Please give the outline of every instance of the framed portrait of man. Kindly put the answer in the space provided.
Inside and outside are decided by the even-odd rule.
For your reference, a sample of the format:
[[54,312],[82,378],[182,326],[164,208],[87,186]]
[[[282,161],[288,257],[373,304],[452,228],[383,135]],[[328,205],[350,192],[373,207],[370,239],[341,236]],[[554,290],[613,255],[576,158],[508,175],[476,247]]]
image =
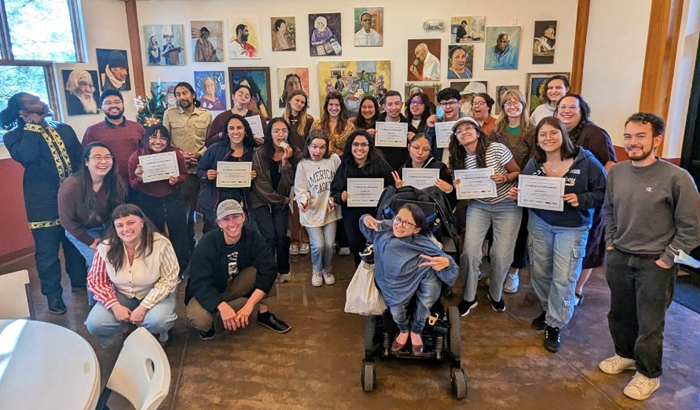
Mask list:
[[441,75],[441,39],[408,39],[407,60],[408,66],[407,81],[440,81]]
[[104,49],[96,49],[99,77],[102,90],[109,89],[116,89],[120,91],[127,91],[131,90],[128,59],[126,50]]
[[533,55],[532,64],[551,64],[554,62],[557,21],[536,21],[535,24],[533,46]]
[[100,113],[98,78],[97,71],[91,70],[63,70],[62,73],[68,115],[72,116],[77,115],[96,114]]
[[357,47],[379,47],[383,45],[383,7],[370,7],[354,8],[354,45]]
[[224,61],[223,21],[191,21],[191,49],[194,50],[193,57],[194,62],[219,62]]
[[246,59],[257,59],[261,58],[260,22],[260,18],[256,16],[244,17],[237,16],[229,19],[229,56],[231,60]]
[[484,70],[514,70],[518,68],[519,49],[520,37],[520,27],[513,26],[507,27],[487,27],[486,32],[486,39],[485,43],[486,51],[484,62]]

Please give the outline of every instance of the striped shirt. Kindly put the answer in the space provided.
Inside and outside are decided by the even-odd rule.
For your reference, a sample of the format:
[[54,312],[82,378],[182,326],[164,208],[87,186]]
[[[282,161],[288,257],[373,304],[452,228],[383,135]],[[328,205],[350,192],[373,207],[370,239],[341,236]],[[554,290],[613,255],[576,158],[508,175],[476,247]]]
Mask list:
[[107,261],[108,245],[104,242],[100,243],[95,254],[92,267],[88,274],[88,289],[94,292],[95,299],[108,309],[118,303],[116,295],[117,291],[130,298],[135,298],[141,300],[141,305],[148,309],[150,309],[174,291],[179,281],[179,265],[173,248],[169,240],[159,233],[154,233],[153,244],[153,249],[150,255],[135,257],[130,267],[125,254],[125,264],[117,272],[113,265]]
[[[503,144],[495,142],[491,142],[487,147],[485,155],[486,168],[492,167],[494,170],[494,174],[508,174],[506,167],[507,163],[514,159],[510,150]],[[478,201],[491,204],[500,202],[505,199],[509,190],[516,185],[516,181],[512,181],[497,185],[497,196],[493,198],[487,198],[475,199]],[[471,155],[467,154],[465,161],[465,169],[474,169],[478,168],[477,159],[476,155]]]

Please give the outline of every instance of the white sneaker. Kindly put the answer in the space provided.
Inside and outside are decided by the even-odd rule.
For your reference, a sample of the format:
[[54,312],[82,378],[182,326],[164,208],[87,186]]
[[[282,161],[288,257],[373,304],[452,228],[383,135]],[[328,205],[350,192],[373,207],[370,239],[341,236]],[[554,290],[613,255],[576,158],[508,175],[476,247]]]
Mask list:
[[324,280],[323,276],[321,272],[317,272],[313,271],[312,276],[311,282],[313,286],[318,287],[322,286]]
[[339,251],[339,255],[344,256],[350,255],[350,248],[348,247],[341,247]]
[[517,293],[519,286],[519,275],[517,271],[514,273],[507,273],[507,275],[503,289],[503,292],[510,294]]
[[289,273],[285,274],[279,274],[279,282],[282,283],[290,282],[293,278],[293,274],[292,273]]
[[297,244],[291,244],[289,250],[289,254],[292,255],[298,255],[299,253],[299,245]]
[[324,270],[322,275],[323,277],[323,281],[324,281],[326,285],[333,285],[336,281],[335,277],[334,276],[331,272],[327,272]]
[[650,395],[660,387],[660,383],[658,378],[648,378],[640,373],[638,371],[633,378],[624,389],[623,392],[626,396],[635,400],[645,400],[650,397]]
[[635,360],[633,359],[623,358],[617,354],[604,360],[599,363],[599,369],[605,373],[610,374],[617,374],[621,373],[626,370],[635,370]]
[[310,248],[309,244],[307,243],[303,243],[299,245],[298,254],[302,255],[306,255],[309,254]]

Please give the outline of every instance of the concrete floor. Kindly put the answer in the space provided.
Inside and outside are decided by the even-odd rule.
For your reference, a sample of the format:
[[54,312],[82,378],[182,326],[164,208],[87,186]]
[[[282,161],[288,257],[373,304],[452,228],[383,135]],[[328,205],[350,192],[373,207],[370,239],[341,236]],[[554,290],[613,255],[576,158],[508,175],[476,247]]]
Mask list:
[[[449,394],[449,366],[415,361],[377,361],[377,389],[371,394],[364,393],[359,384],[363,344],[364,317],[343,313],[345,290],[353,272],[351,257],[337,257],[334,264],[339,281],[335,285],[315,288],[310,285],[310,262],[307,256],[292,257],[292,271],[296,276],[291,283],[278,285],[278,296],[269,302],[272,311],[294,327],[288,334],[276,334],[255,324],[238,332],[219,332],[212,341],[200,341],[196,331],[187,328],[183,303],[178,306],[179,317],[173,330],[172,343],[165,349],[170,360],[172,379],[170,392],[160,409],[288,409],[292,410],[361,409],[545,409],[700,409],[700,315],[674,302],[668,312],[664,353],[664,373],[659,390],[646,402],[636,402],[623,396],[622,390],[634,373],[628,372],[613,377],[597,370],[597,362],[614,353],[605,318],[609,305],[609,293],[602,272],[595,272],[586,290],[584,304],[578,308],[571,323],[562,333],[562,349],[556,355],[543,350],[543,333],[530,330],[530,321],[541,312],[531,293],[527,271],[521,274],[521,288],[516,294],[505,296],[508,311],[496,314],[488,305],[484,287],[479,288],[479,306],[467,317],[461,319],[463,366],[467,370],[469,390],[467,400],[458,401]],[[83,324],[88,312],[85,292],[72,293],[64,276],[64,299],[68,307],[67,315],[56,316],[46,312],[46,300],[40,293],[33,258],[29,256],[0,267],[0,272],[30,269],[32,297],[38,319],[70,328],[86,338],[96,351],[102,369],[102,384],[106,383],[121,346],[114,345],[104,349],[87,332]],[[111,410],[131,409],[123,398],[113,395],[109,403]],[[448,304],[456,304],[462,294],[458,284]],[[181,283],[180,292],[183,299],[184,287]]]

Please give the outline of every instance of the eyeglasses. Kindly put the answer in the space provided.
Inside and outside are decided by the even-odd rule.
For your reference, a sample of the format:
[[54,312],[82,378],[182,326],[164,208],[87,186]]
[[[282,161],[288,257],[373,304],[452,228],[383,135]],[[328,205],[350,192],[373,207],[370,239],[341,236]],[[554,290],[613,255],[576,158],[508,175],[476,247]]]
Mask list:
[[508,101],[504,104],[505,106],[506,107],[519,107],[523,104],[519,101]]
[[481,101],[479,102],[472,102],[471,106],[485,106],[486,104],[485,102]]
[[413,223],[396,216],[394,219],[393,223],[399,225],[404,228],[408,229],[409,228],[413,228],[417,227],[417,225]]
[[358,148],[360,147],[365,148],[370,146],[370,144],[366,142],[353,142],[351,147]]
[[440,106],[445,107],[456,104],[459,102],[456,100],[448,100],[450,101],[446,101],[440,102]]
[[423,102],[420,100],[411,100],[409,104],[412,105],[423,105]]
[[123,105],[123,102],[121,100],[118,100],[114,101],[104,101],[103,104],[105,106],[119,106]]
[[88,158],[93,160],[98,163],[100,163],[104,162],[109,163],[113,161],[114,160],[114,156],[109,155],[107,156],[101,156],[97,155],[99,156],[92,156],[88,157]]

